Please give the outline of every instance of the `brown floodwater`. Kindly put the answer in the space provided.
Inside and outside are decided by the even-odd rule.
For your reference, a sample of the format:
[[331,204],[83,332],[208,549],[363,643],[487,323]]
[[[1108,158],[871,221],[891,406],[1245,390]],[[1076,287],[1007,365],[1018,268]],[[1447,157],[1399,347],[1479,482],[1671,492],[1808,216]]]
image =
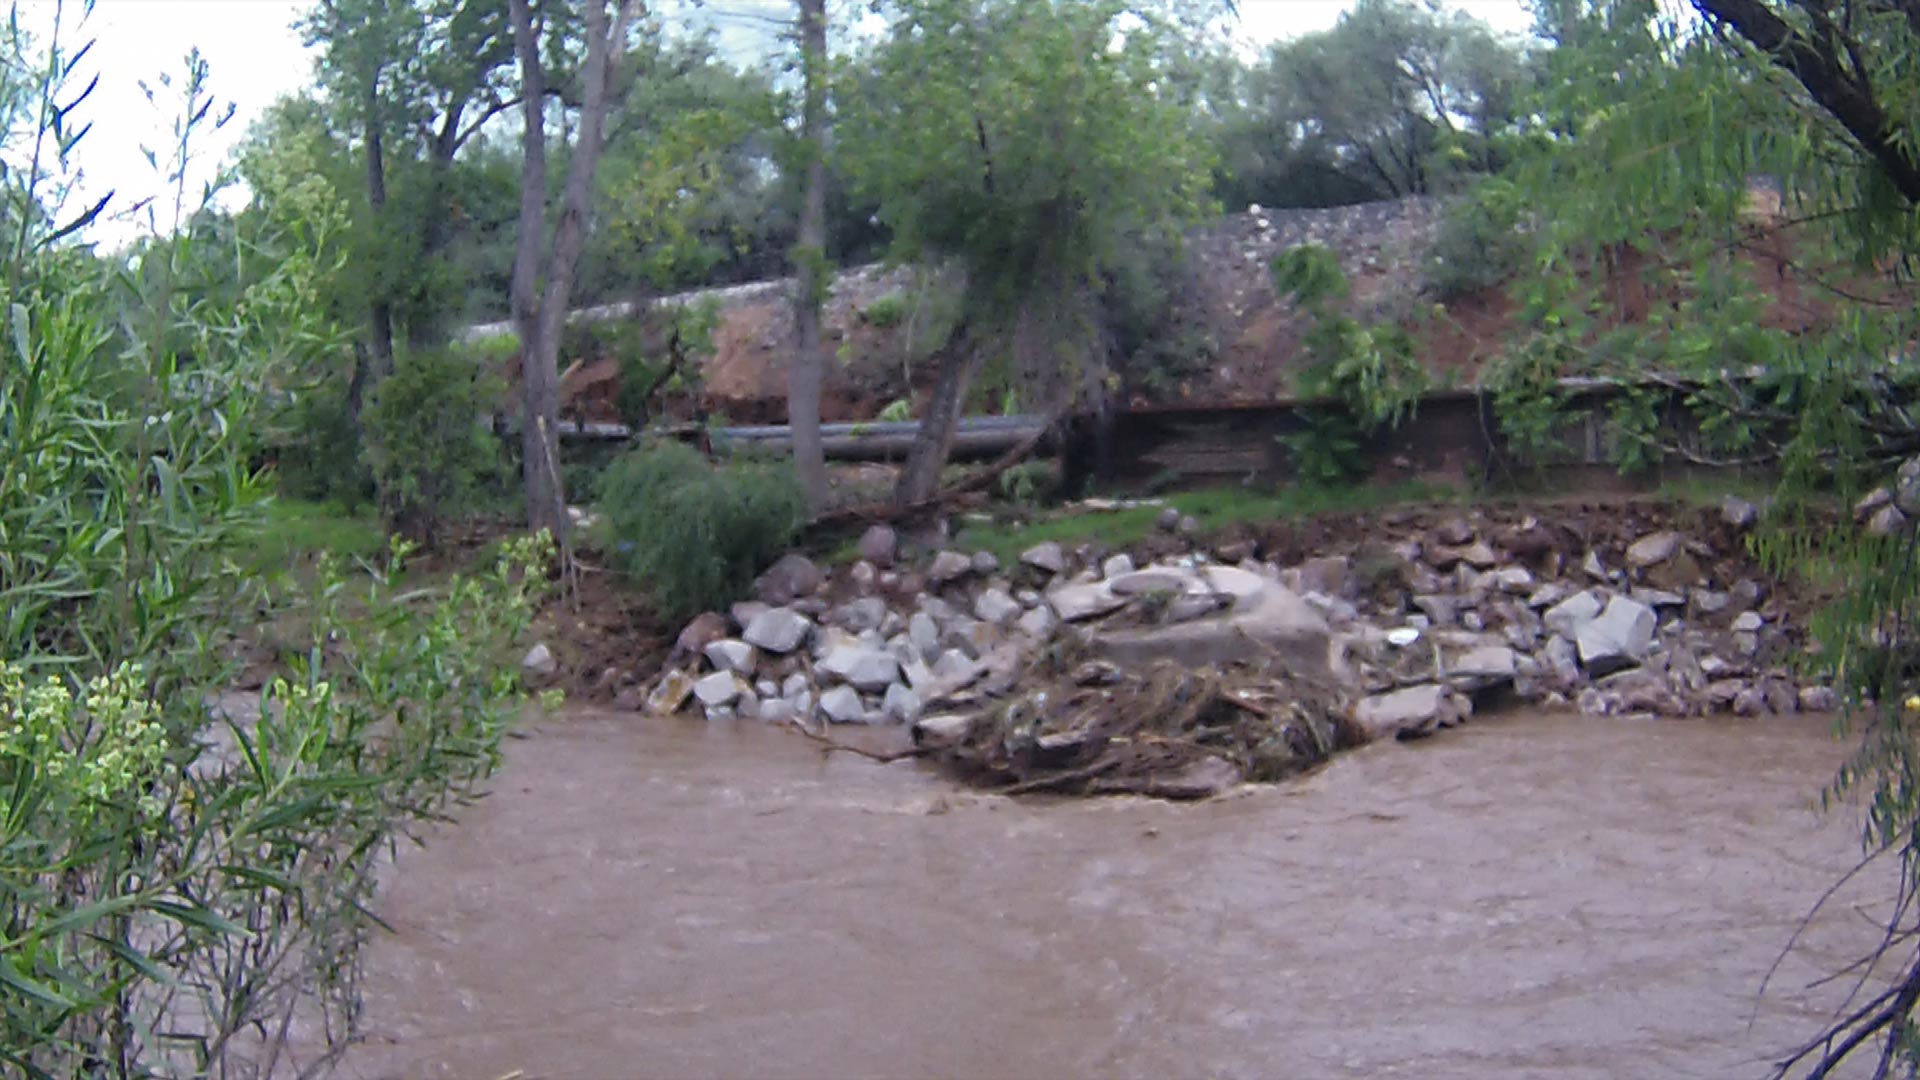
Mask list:
[[1866,948],[1887,876],[1868,874],[1840,894],[1760,996],[1761,980],[1802,915],[1858,852],[1854,814],[1817,815],[1811,802],[1843,754],[1824,721],[1660,722],[1541,716],[1490,718],[1419,744],[1369,746],[1302,780],[1190,806],[1126,799],[1030,802],[966,793],[913,765],[822,754],[790,732],[574,713],[541,722],[513,744],[490,797],[399,860],[378,909],[396,931],[370,946],[365,1042],[338,1074],[365,1078],[875,1077],[1730,1077],[1763,1075],[1780,1048],[1815,1031],[1847,987],[1808,985]]

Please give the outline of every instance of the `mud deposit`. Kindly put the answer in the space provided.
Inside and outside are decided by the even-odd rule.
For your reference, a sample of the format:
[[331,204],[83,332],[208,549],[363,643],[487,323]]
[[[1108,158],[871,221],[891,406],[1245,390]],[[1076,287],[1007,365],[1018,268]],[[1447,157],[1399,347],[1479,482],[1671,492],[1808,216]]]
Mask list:
[[399,863],[379,911],[398,931],[371,948],[366,1042],[338,1073],[350,1077],[824,1077],[1726,1077],[1763,1075],[1775,1052],[1815,1028],[1845,989],[1806,987],[1874,937],[1867,919],[1885,876],[1841,895],[1760,999],[1759,982],[1800,915],[1851,861],[1853,817],[1816,817],[1809,801],[1841,756],[1823,720],[1801,717],[1731,723],[1536,716],[1488,719],[1422,744],[1368,746],[1304,778],[1195,805],[1117,799],[1043,803],[962,793],[911,765],[828,759],[790,732],[577,714],[545,722],[513,745],[492,796]]

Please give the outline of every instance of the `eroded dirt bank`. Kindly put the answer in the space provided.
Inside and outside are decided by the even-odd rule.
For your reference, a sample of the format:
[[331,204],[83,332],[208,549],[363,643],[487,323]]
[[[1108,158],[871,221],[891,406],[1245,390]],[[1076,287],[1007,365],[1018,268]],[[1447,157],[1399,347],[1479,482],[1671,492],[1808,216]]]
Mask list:
[[379,911],[399,932],[375,942],[369,962],[368,1041],[339,1073],[351,1077],[721,1077],[1122,1076],[1717,1077],[1761,1075],[1773,1052],[1813,1028],[1840,991],[1804,987],[1871,939],[1869,886],[1842,895],[1757,1003],[1760,979],[1801,913],[1850,862],[1854,821],[1814,815],[1809,800],[1842,755],[1823,720],[1805,716],[1733,722],[1534,716],[1492,718],[1423,744],[1368,746],[1305,778],[1193,806],[1120,799],[1042,804],[960,792],[910,765],[827,759],[791,732],[586,713],[542,722],[512,748],[494,795],[402,860]]

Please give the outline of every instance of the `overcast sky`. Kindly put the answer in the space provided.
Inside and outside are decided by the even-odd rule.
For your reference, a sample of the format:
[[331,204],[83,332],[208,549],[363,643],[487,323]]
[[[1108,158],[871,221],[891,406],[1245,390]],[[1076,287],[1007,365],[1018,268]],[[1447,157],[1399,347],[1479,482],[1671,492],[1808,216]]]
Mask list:
[[[124,206],[163,187],[142,154],[143,145],[159,151],[166,143],[171,114],[149,103],[139,88],[140,80],[155,81],[163,71],[181,71],[187,50],[197,46],[210,63],[213,92],[237,107],[232,122],[203,147],[210,162],[221,161],[261,110],[281,95],[298,89],[311,75],[311,61],[290,24],[312,0],[100,0],[83,33],[97,42],[80,77],[100,76],[100,87],[82,113],[94,125],[78,156],[88,192],[117,191],[115,203]],[[1349,0],[1240,0],[1245,38],[1260,44],[1332,26]],[[1532,22],[1523,0],[1452,0],[1449,6],[1465,10],[1503,31],[1525,33]],[[790,5],[784,0],[715,0],[711,8],[749,13],[749,17],[722,21],[729,40],[737,41],[763,24],[750,16],[754,10],[782,12]],[[26,0],[21,9],[41,33],[51,21],[54,0]],[[80,5],[69,0],[68,22]],[[107,231],[109,235],[126,236],[124,226]]]

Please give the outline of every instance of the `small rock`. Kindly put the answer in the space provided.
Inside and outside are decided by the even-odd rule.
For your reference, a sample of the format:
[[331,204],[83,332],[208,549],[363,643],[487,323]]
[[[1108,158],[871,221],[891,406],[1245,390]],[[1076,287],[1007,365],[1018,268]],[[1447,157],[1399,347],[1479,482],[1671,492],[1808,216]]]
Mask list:
[[757,695],[762,698],[782,696],[779,684],[773,680],[764,678],[757,681],[754,688]]
[[933,664],[933,672],[936,677],[944,681],[953,681],[966,680],[977,676],[981,670],[979,665],[962,651],[955,649],[951,649],[944,652]]
[[856,587],[863,593],[871,593],[877,585],[878,577],[878,572],[873,563],[862,560],[855,563],[849,570],[849,576]]
[[1455,684],[1469,690],[1477,690],[1513,681],[1516,673],[1516,655],[1512,649],[1502,646],[1483,646],[1469,651],[1453,660],[1449,668],[1449,674]]
[[1197,518],[1190,516],[1182,516],[1176,524],[1177,534],[1184,538],[1191,539],[1199,535],[1201,528]]
[[1166,532],[1173,532],[1177,530],[1183,517],[1178,509],[1171,507],[1167,507],[1160,512],[1156,520],[1156,524],[1159,529]]
[[1046,573],[1056,575],[1065,571],[1066,559],[1060,544],[1050,541],[1036,545],[1021,554],[1020,560],[1023,564],[1033,567]]
[[1457,553],[1460,561],[1478,569],[1487,569],[1493,567],[1498,561],[1498,554],[1484,541],[1476,541],[1471,544],[1459,549]]
[[1465,545],[1474,539],[1474,528],[1465,518],[1455,517],[1440,525],[1436,531],[1436,535],[1441,542],[1453,546]]
[[1534,591],[1535,580],[1531,572],[1524,567],[1518,566],[1509,566],[1494,571],[1487,576],[1486,582],[1488,586],[1510,594],[1530,594]]
[[1195,579],[1183,571],[1161,567],[1150,567],[1110,577],[1105,586],[1115,595],[1129,597],[1155,593],[1181,593]]
[[535,643],[524,656],[521,665],[523,670],[532,675],[543,678],[553,676],[558,670],[558,663],[545,643]]
[[1447,688],[1436,684],[1424,684],[1362,699],[1355,708],[1354,719],[1369,739],[1410,738],[1431,733],[1437,727],[1449,725],[1460,717],[1460,708]]
[[1569,595],[1570,589],[1561,582],[1549,582],[1542,585],[1531,593],[1526,602],[1529,607],[1535,609],[1544,609],[1559,603]]
[[897,683],[888,687],[885,693],[882,706],[883,711],[889,718],[902,722],[911,723],[919,718],[922,710],[922,702],[918,695],[906,686]]
[[717,671],[732,672],[751,677],[755,669],[758,659],[755,647],[745,641],[736,639],[722,639],[709,644],[703,654]]
[[700,656],[710,643],[728,636],[729,629],[727,617],[715,612],[705,612],[692,619],[682,630],[676,639],[674,650],[680,656]]
[[888,652],[862,644],[850,644],[837,647],[820,662],[819,670],[860,690],[879,693],[900,679],[899,661]]
[[1257,546],[1253,541],[1241,540],[1220,544],[1215,550],[1215,557],[1221,562],[1229,564],[1237,564],[1252,558],[1257,554]]
[[1112,612],[1126,605],[1125,598],[1117,596],[1105,583],[1068,585],[1054,589],[1047,594],[1047,599],[1058,617],[1064,622],[1076,622]]
[[1885,505],[1873,512],[1866,525],[1867,530],[1870,534],[1883,537],[1897,534],[1906,528],[1910,519],[1897,506]]
[[755,583],[756,594],[761,601],[773,605],[785,604],[814,594],[826,583],[825,574],[809,559],[797,553],[790,553],[774,563]]
[[[744,631],[759,614],[771,609],[771,605],[754,600],[744,600],[732,604],[729,610],[733,625]],[[723,631],[718,637],[724,637],[728,634]],[[700,649],[690,650],[697,653]],[[703,642],[701,649],[705,648]]]
[[876,524],[865,530],[858,543],[858,550],[862,559],[877,567],[891,567],[898,557],[898,537],[894,529],[884,524]]
[[1718,614],[1728,609],[1732,602],[1731,596],[1727,593],[1704,589],[1695,589],[1692,594],[1692,607],[1695,613],[1701,615],[1711,615]]
[[1673,557],[1679,550],[1682,540],[1679,534],[1669,531],[1663,531],[1639,538],[1626,551],[1626,561],[1633,569],[1643,569],[1665,562]]
[[763,698],[758,705],[758,717],[761,721],[774,724],[791,723],[797,719],[798,714],[793,702],[777,698]]
[[960,579],[973,571],[973,561],[969,556],[950,550],[938,552],[927,572],[927,579],[935,585],[944,585]]
[[1457,604],[1455,596],[1436,594],[1434,595],[1417,595],[1412,598],[1413,605],[1429,617],[1433,626],[1446,627],[1454,624],[1457,614]]
[[1344,596],[1351,577],[1351,564],[1349,559],[1343,556],[1322,556],[1306,560],[1298,566],[1298,591],[1320,593],[1331,597]]
[[1765,624],[1764,618],[1754,611],[1745,611],[1735,617],[1731,624],[1731,629],[1737,632],[1748,633],[1756,633],[1762,629]]
[[738,711],[734,706],[710,706],[705,709],[705,718],[711,722],[725,722],[735,720],[738,715]]
[[786,655],[800,648],[814,628],[814,624],[803,615],[789,608],[768,608],[753,616],[742,636],[746,643],[776,655]]
[[645,699],[645,708],[650,713],[658,715],[671,715],[680,711],[693,694],[695,685],[693,678],[681,669],[671,669],[663,674],[653,690]]
[[924,660],[930,661],[938,654],[940,643],[940,631],[937,623],[931,615],[924,611],[918,611],[908,621],[908,636],[915,649]]
[[1582,592],[1573,595],[1549,608],[1542,616],[1544,624],[1555,633],[1572,640],[1578,626],[1599,616],[1604,606],[1600,597],[1592,592]]
[[734,673],[727,671],[718,671],[701,679],[693,685],[693,696],[710,710],[731,705],[740,699],[745,688],[740,680]]
[[636,712],[648,708],[648,694],[640,686],[630,686],[620,691],[613,700],[612,707],[615,711]]
[[978,551],[973,554],[971,558],[972,571],[976,574],[982,576],[990,575],[998,571],[1000,564],[996,556],[987,551]]
[[1814,685],[1801,688],[1797,694],[1800,711],[1820,713],[1833,712],[1838,706],[1838,695],[1831,687]]
[[1652,588],[1635,588],[1631,594],[1634,599],[1655,608],[1684,606],[1687,602],[1687,598],[1681,594],[1665,590]]
[[1759,509],[1753,502],[1729,494],[1721,502],[1721,516],[1725,523],[1736,530],[1746,530],[1755,525],[1759,518]]
[[1883,486],[1876,488],[1869,492],[1856,503],[1852,511],[1856,521],[1865,521],[1877,511],[1893,503],[1893,492],[1888,488]]
[[996,625],[1007,625],[1022,614],[1022,606],[1005,592],[997,588],[990,588],[981,592],[974,605],[974,612],[977,617],[985,622]]
[[1736,612],[1747,611],[1759,607],[1766,597],[1767,591],[1764,584],[1754,579],[1744,579],[1734,585],[1729,594],[1730,608]]
[[1920,515],[1920,455],[1905,461],[1898,471],[1895,486],[1895,505],[1908,515]]
[[1589,550],[1583,560],[1582,567],[1583,572],[1593,579],[1602,582],[1610,580],[1610,575],[1606,568],[1599,558],[1597,551]]
[[916,745],[934,748],[944,748],[957,745],[965,740],[971,732],[975,719],[971,714],[941,714],[921,718],[912,725],[912,738]]
[[1035,639],[1045,639],[1055,626],[1055,615],[1049,607],[1039,606],[1028,610],[1016,620],[1016,626],[1022,632]]
[[781,696],[791,699],[810,689],[808,679],[803,673],[795,672],[784,679],[779,687]]
[[864,597],[841,606],[834,615],[841,626],[857,634],[880,630],[888,611],[885,601],[878,597]]
[[1798,694],[1790,684],[1782,680],[1771,680],[1763,688],[1763,695],[1768,711],[1776,715],[1791,715],[1798,711]]
[[1132,573],[1136,567],[1130,556],[1123,553],[1107,558],[1102,565],[1102,576],[1108,579],[1119,577]]
[[820,708],[832,722],[845,724],[862,722],[866,717],[866,706],[859,693],[850,686],[837,686],[821,694]]

